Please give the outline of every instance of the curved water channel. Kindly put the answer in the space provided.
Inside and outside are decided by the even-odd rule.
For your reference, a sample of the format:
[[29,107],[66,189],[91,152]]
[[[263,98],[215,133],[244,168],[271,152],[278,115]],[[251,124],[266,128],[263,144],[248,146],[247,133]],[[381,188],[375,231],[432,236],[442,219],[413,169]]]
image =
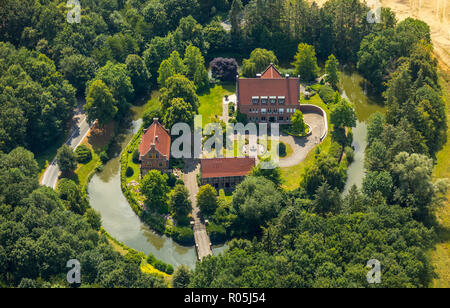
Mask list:
[[357,119],[356,127],[352,129],[353,135],[353,141],[352,145],[355,150],[355,154],[354,161],[349,166],[347,172],[348,176],[344,192],[345,194],[354,185],[361,189],[363,179],[365,175],[364,162],[364,155],[367,144],[366,138],[368,121],[371,115],[377,112],[385,113],[385,107],[378,104],[372,99],[367,96],[366,84],[363,78],[356,73],[340,73],[340,88],[342,91],[342,96],[347,98],[354,106]]
[[[88,186],[88,193],[91,206],[101,213],[103,226],[110,235],[127,246],[147,254],[151,253],[157,258],[175,266],[182,264],[194,268],[197,258],[195,248],[182,246],[176,243],[169,237],[156,234],[145,225],[133,211],[122,193],[120,186],[120,154],[104,166],[103,171],[94,175]],[[363,161],[366,144],[367,121],[372,113],[379,111],[383,112],[384,108],[376,104],[368,98],[362,86],[363,78],[356,74],[350,74],[341,73],[341,87],[344,96],[348,98],[354,104],[358,120],[357,125],[353,130],[353,145],[355,149],[355,161],[348,167],[348,177],[346,191],[355,183],[360,188],[364,175]],[[128,143],[141,126],[142,122],[141,118],[144,107],[133,107],[134,116],[131,128],[125,132],[120,145],[120,149],[125,148]],[[226,246],[212,248],[215,255],[224,250]]]
[[[88,193],[91,206],[101,214],[103,227],[113,237],[127,246],[147,254],[151,253],[157,258],[176,267],[181,264],[185,264],[192,268],[194,267],[197,259],[195,248],[182,246],[174,242],[171,238],[157,234],[147,227],[133,211],[122,193],[120,183],[120,154],[116,157],[108,162],[100,173],[96,173],[91,180],[88,186]],[[142,123],[141,117],[143,111],[143,107],[133,107],[133,118],[132,127],[125,132],[121,139],[120,149],[124,149],[133,136],[139,129]],[[225,246],[213,247],[213,253],[216,255],[225,249]]]

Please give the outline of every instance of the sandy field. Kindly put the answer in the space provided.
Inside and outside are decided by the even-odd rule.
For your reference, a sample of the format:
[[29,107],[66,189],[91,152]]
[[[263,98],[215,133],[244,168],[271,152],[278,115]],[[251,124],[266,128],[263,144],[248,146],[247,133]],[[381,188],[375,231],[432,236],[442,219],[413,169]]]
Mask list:
[[[382,6],[391,8],[396,14],[398,21],[400,21],[408,17],[416,18],[424,21],[431,27],[431,35],[435,50],[443,68],[446,68],[447,72],[450,72],[450,0],[380,0]],[[323,4],[327,0],[313,0],[320,4],[319,5]]]

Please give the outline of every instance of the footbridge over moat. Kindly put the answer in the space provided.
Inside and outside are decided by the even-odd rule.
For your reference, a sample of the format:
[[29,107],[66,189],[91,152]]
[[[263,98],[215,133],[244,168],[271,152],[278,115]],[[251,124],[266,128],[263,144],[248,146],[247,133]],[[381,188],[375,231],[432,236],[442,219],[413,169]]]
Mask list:
[[205,257],[212,255],[212,251],[210,239],[207,233],[206,229],[206,225],[196,201],[196,196],[199,190],[197,180],[197,176],[200,171],[200,161],[195,159],[187,159],[185,164],[184,177],[185,184],[190,194],[190,198],[192,205],[193,229],[194,236],[197,254],[198,258],[200,261]]

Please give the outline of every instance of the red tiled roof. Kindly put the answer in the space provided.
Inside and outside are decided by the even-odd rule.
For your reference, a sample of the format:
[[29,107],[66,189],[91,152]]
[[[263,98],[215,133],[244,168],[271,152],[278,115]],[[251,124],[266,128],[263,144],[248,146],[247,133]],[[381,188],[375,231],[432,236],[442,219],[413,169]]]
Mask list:
[[158,121],[157,119],[154,119],[154,123],[149,127],[142,137],[141,142],[139,148],[140,156],[147,154],[153,144],[154,144],[157,151],[168,158],[170,157],[170,152],[171,138],[169,134],[164,128]]
[[267,69],[262,73],[261,78],[264,79],[282,78],[283,78],[281,74],[275,67],[272,63],[271,63]]
[[202,178],[226,177],[239,176],[244,176],[248,174],[255,165],[255,158],[241,157],[236,158],[224,158],[202,159],[201,162],[201,172]]
[[257,96],[261,97],[262,96],[285,96],[285,105],[299,105],[299,78],[289,77],[283,77],[273,64],[270,64],[260,77],[254,78],[238,78],[238,103],[241,105],[252,105],[252,97]]

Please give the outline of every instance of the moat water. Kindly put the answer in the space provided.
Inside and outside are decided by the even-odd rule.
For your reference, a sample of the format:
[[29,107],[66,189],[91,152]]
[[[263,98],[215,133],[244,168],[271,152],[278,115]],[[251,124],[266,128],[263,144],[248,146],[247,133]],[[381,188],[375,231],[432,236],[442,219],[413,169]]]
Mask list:
[[[120,153],[106,164],[101,172],[94,175],[88,186],[88,191],[90,203],[93,208],[100,212],[103,226],[110,235],[127,246],[147,254],[151,253],[157,258],[174,266],[185,264],[192,268],[195,266],[197,259],[195,247],[188,247],[177,244],[169,237],[157,234],[147,227],[133,211],[122,193],[120,185]],[[345,192],[353,185],[361,186],[364,175],[364,154],[367,144],[366,140],[367,122],[370,116],[377,111],[384,112],[385,108],[381,106],[367,96],[363,78],[355,73],[351,74],[341,73],[341,87],[344,97],[346,97],[354,104],[358,121],[356,126],[353,130],[353,145],[355,149],[355,159],[348,169],[348,177]],[[141,119],[144,107],[133,107],[133,120],[129,129],[122,135],[119,150],[124,149],[133,136],[139,129],[142,123]],[[226,246],[214,247],[212,252],[216,255],[224,250]]]
[[343,97],[346,97],[354,106],[357,119],[356,127],[352,128],[353,136],[353,141],[352,145],[355,150],[355,154],[354,161],[349,166],[347,172],[348,177],[344,191],[344,194],[346,192],[354,185],[361,189],[363,179],[365,175],[364,162],[364,155],[367,144],[367,127],[368,121],[371,115],[377,112],[385,113],[385,108],[380,103],[371,98],[367,94],[367,86],[363,78],[356,73],[340,73],[340,87]]
[[[147,226],[142,222],[132,209],[121,191],[120,180],[120,155],[118,155],[106,164],[101,172],[94,175],[88,186],[88,192],[90,204],[95,210],[99,211],[102,217],[102,225],[107,232],[116,239],[129,247],[143,252],[147,254],[151,253],[157,258],[176,267],[181,264],[185,264],[192,268],[195,266],[197,259],[195,247],[188,247],[177,244],[169,237],[155,233]],[[129,129],[121,135],[120,150],[124,149],[131,139],[137,132],[142,124],[141,115],[142,117],[143,107],[133,107],[133,120]],[[225,249],[225,246],[213,247],[213,253],[216,255]]]

